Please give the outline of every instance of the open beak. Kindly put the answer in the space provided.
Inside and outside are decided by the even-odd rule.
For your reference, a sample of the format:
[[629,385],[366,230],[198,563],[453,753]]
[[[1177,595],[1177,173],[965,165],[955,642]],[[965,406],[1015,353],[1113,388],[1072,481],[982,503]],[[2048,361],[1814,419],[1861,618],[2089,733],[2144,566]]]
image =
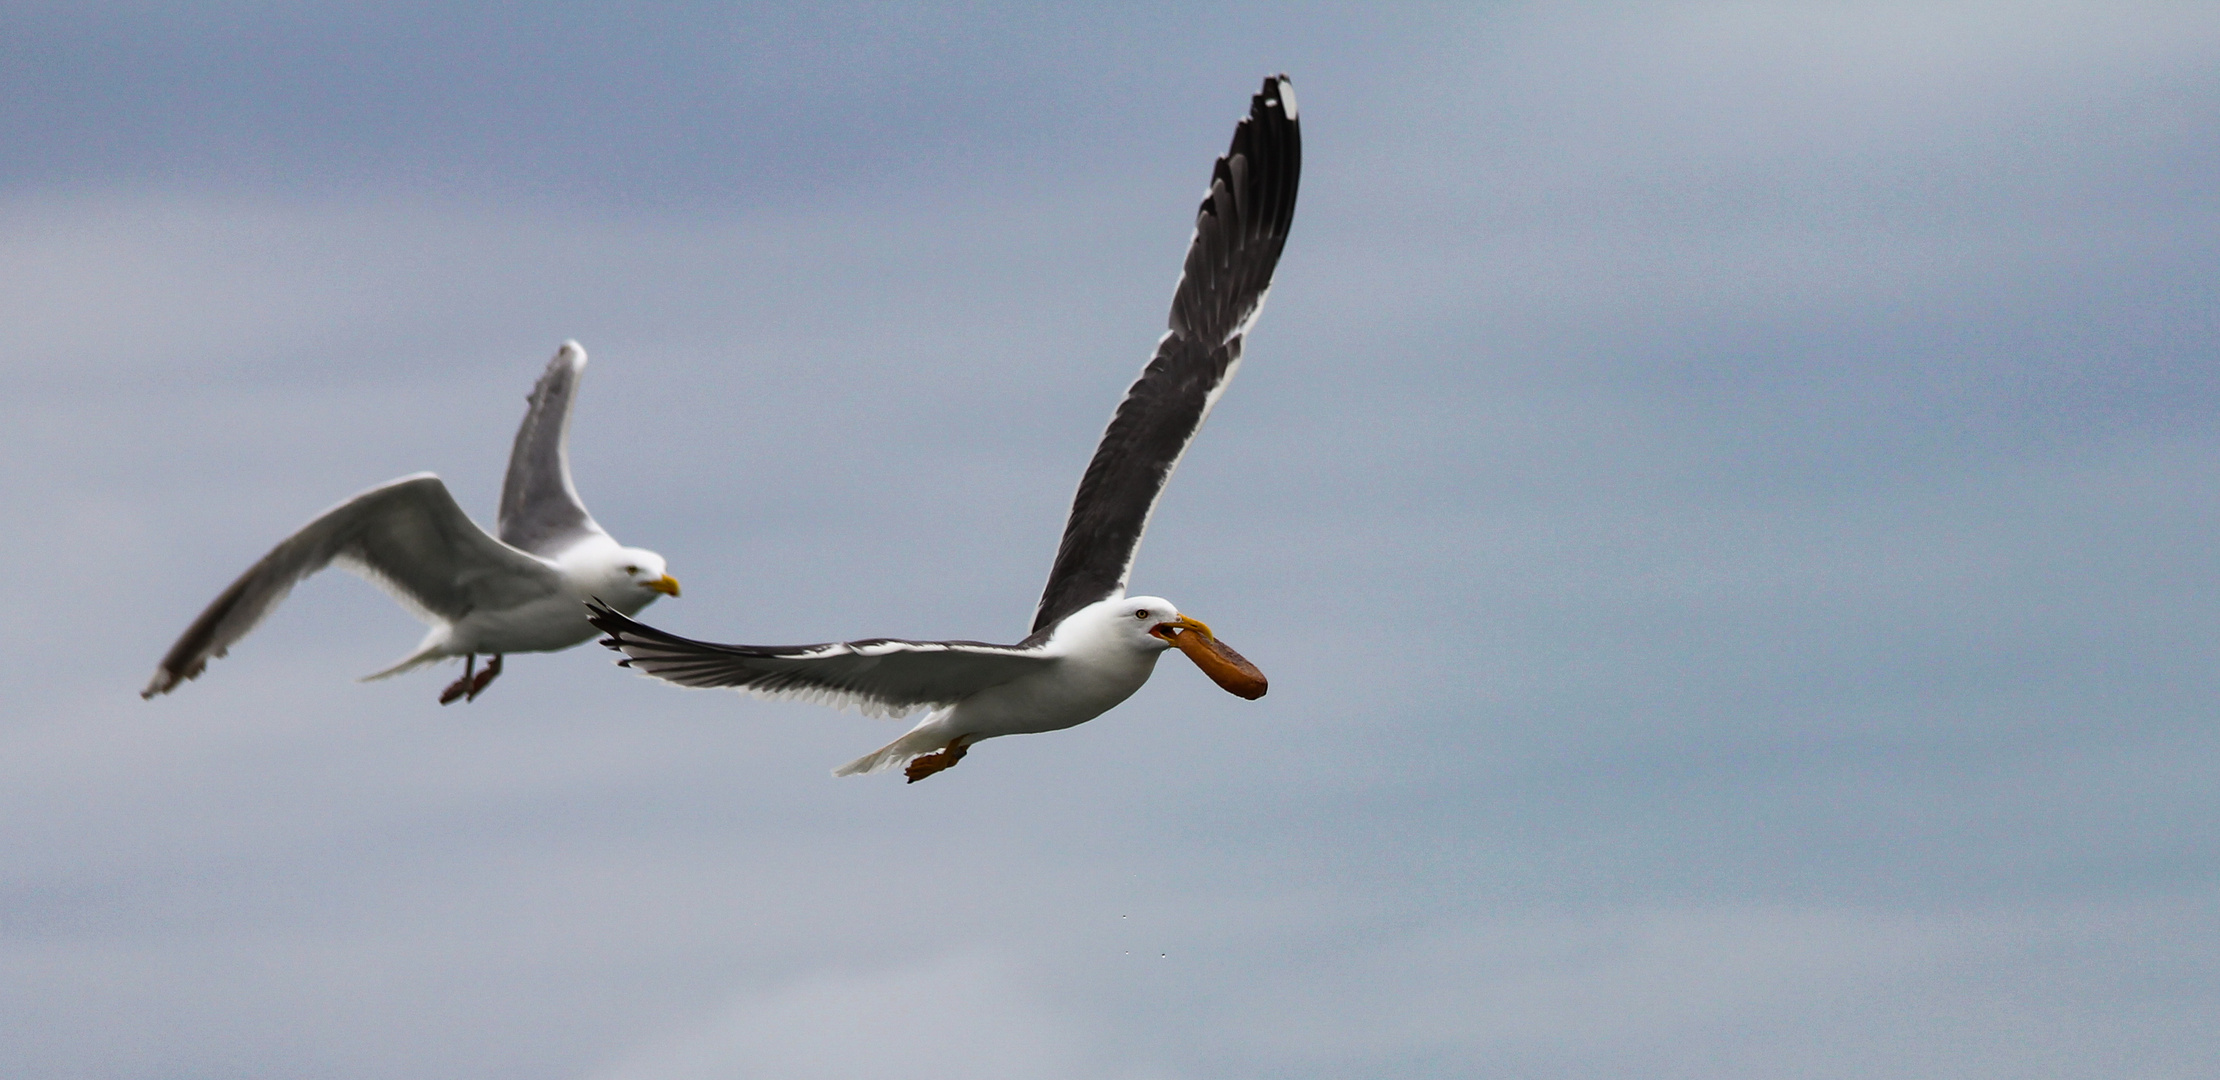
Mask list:
[[1251,700],[1264,696],[1269,684],[1262,672],[1232,648],[1217,640],[1207,624],[1183,615],[1176,619],[1151,628],[1151,634],[1169,642],[1185,654],[1210,678],[1229,693]]
[[644,583],[646,588],[675,598],[680,595],[680,589],[679,582],[672,576],[666,574],[656,580]]

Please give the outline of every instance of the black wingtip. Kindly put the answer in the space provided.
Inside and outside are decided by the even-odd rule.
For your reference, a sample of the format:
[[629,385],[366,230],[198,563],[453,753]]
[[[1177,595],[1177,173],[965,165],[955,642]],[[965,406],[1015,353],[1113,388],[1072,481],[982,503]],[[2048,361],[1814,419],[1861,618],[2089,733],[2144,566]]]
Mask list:
[[1282,72],[1265,77],[1260,90],[1252,97],[1252,114],[1262,114],[1268,109],[1276,110],[1287,122],[1299,122],[1299,107],[1296,100],[1292,80]]
[[638,625],[597,598],[591,598],[586,603],[588,613],[587,620],[593,627],[610,635],[599,642],[607,648],[620,649],[623,632]]
[[[622,637],[624,631],[632,622],[596,597],[586,601],[589,624],[610,635],[599,640],[598,644],[610,649],[621,652],[623,644]],[[629,657],[617,661],[618,666],[629,667],[632,663]]]

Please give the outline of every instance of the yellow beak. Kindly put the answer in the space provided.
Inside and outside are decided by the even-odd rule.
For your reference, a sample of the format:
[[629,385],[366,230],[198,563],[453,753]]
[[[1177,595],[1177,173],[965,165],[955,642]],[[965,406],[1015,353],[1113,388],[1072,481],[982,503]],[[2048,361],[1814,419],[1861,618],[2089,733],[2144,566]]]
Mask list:
[[1182,615],[1169,622],[1159,624],[1150,630],[1151,635],[1176,643],[1178,631],[1189,630],[1197,631],[1206,638],[1214,638],[1214,634],[1207,625],[1195,619]]
[[645,583],[646,588],[675,598],[680,595],[680,586],[678,581],[672,576],[665,574],[657,580]]
[[1251,701],[1265,695],[1268,683],[1262,672],[1229,646],[1217,640],[1207,625],[1184,615],[1152,628],[1150,633],[1171,643],[1190,658],[1209,677],[1223,689]]

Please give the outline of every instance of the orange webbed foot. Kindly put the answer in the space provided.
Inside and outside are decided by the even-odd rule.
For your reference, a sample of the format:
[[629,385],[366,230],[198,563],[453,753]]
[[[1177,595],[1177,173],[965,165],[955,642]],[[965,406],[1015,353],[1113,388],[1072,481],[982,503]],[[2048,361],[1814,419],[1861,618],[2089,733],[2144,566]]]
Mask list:
[[491,658],[487,667],[471,680],[464,699],[472,701],[501,673],[503,665],[503,656],[496,655]]
[[961,738],[952,741],[939,751],[919,756],[911,760],[905,768],[906,783],[913,783],[953,766],[967,754],[970,740]]
[[446,705],[463,698],[475,696],[475,654],[466,657],[465,673],[444,689],[439,699],[439,704]]

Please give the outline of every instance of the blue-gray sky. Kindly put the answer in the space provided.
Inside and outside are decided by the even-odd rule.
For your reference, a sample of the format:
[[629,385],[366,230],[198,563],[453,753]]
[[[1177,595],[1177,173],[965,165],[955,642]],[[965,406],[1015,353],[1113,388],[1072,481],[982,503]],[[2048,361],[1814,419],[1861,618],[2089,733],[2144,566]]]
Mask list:
[[[0,1074],[66,1077],[1077,1077],[2193,1077],[2220,1069],[2220,616],[2220,326],[2220,16],[2195,4],[1772,4],[867,8],[28,4],[0,5],[0,491],[5,497],[0,743]],[[1079,468],[1161,328],[1197,196],[1258,78],[1282,69],[1298,80],[1308,167],[1294,234],[1244,367],[1160,506],[1133,583],[1207,620],[1274,677],[1262,702],[1231,699],[1174,657],[1129,704],[1072,732],[992,742],[928,784],[828,776],[898,725],[638,680],[597,649],[517,658],[485,699],[440,709],[441,672],[360,685],[421,633],[392,602],[343,573],[316,578],[207,676],[152,704],[134,693],[196,610],[276,539],[353,490],[429,468],[488,521],[524,390],[564,337],[592,351],[572,452],[586,502],[619,538],[665,552],[687,591],[650,621],[716,640],[1022,635]]]

